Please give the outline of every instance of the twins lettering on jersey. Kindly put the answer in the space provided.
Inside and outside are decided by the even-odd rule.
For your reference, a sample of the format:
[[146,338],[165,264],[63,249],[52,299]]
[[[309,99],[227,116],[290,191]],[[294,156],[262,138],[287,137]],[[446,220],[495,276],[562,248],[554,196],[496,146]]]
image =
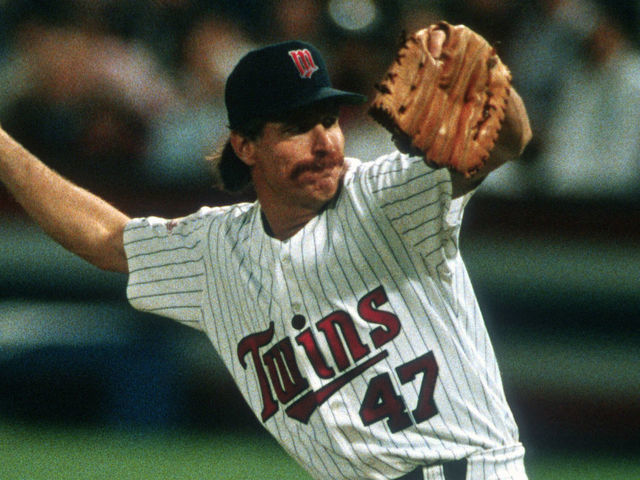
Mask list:
[[[264,423],[275,414],[282,404],[289,417],[306,424],[316,409],[351,381],[388,356],[388,351],[383,348],[401,332],[401,322],[395,314],[379,308],[389,301],[383,287],[378,287],[359,300],[357,310],[361,319],[376,326],[369,333],[369,341],[362,340],[350,315],[343,311],[336,311],[316,322],[315,326],[322,335],[316,335],[311,328],[303,329],[294,339],[287,337],[274,341],[275,330],[273,321],[266,330],[249,335],[239,342],[237,350],[239,361],[245,370],[248,365],[247,358],[252,360],[260,388],[263,406],[261,416]],[[438,371],[438,367],[432,351],[420,356],[395,368],[395,372],[385,372],[372,378],[364,395],[359,413],[364,425],[369,425],[385,419],[392,432],[397,432],[415,423],[426,421],[438,413],[433,397]],[[303,349],[305,357],[319,378],[330,380],[317,390],[310,389],[308,380],[303,376],[294,351],[293,339]],[[410,412],[402,395],[397,392],[391,377],[392,373],[396,375],[401,384],[412,382],[422,375],[417,404]],[[332,358],[326,359],[320,348],[320,342],[324,342]]]

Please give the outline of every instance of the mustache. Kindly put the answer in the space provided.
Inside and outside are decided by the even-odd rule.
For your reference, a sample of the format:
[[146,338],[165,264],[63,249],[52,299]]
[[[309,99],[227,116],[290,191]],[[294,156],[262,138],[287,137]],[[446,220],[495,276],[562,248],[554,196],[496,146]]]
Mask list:
[[291,178],[296,179],[303,174],[307,172],[320,172],[326,169],[330,169],[344,165],[344,155],[338,156],[326,156],[318,157],[312,161],[301,163],[294,168],[291,173]]

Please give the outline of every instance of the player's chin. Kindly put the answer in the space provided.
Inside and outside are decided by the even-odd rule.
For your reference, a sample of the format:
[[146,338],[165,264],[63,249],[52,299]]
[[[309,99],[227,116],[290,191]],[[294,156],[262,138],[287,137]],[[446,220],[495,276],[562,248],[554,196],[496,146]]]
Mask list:
[[336,192],[343,175],[343,170],[342,166],[336,166],[320,171],[309,171],[304,173],[300,178],[301,183],[306,186],[307,190],[316,191],[320,194],[325,194],[333,196]]
[[342,179],[342,175],[340,171],[324,171],[322,172],[306,172],[298,179],[301,187],[309,201],[322,205],[331,200],[338,192]]

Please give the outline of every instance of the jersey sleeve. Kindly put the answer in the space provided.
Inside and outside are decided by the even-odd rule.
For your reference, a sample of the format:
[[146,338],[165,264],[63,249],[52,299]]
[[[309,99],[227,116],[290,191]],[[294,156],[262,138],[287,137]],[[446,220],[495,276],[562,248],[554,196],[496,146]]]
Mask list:
[[168,317],[195,328],[202,330],[202,301],[205,285],[205,268],[203,254],[203,232],[206,231],[203,211],[181,219],[170,220],[156,217],[133,219],[127,224],[124,234],[124,240],[129,269],[127,296],[132,306],[139,310]]
[[445,168],[434,169],[426,164],[422,158],[409,156],[397,152],[379,159],[368,166],[361,180],[363,190],[370,200],[384,215],[392,227],[410,247],[427,258],[431,258],[435,253],[451,255],[457,251],[459,233],[462,222],[464,209],[473,192],[454,199],[452,195],[452,182],[451,173]]

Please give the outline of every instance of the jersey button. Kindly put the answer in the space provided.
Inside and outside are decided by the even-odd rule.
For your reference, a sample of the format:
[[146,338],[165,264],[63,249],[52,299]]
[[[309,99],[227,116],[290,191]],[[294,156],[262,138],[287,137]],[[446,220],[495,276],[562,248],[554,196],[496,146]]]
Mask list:
[[300,314],[295,314],[297,315],[294,315],[291,321],[293,327],[297,330],[301,330],[305,326],[306,322],[306,320],[304,316]]

